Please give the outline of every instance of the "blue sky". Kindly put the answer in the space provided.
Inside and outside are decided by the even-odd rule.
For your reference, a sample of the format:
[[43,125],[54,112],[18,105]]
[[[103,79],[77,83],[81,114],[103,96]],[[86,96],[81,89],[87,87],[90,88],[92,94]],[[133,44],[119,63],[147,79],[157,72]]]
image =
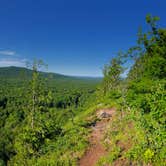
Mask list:
[[145,17],[148,12],[154,15],[160,16],[161,21],[159,22],[161,26],[166,27],[166,14],[165,10],[166,4],[166,0],[138,0],[80,0],[2,0],[0,3],[0,66],[9,66],[13,65],[18,66],[23,66],[27,60],[31,62],[34,58],[43,60],[48,66],[48,71],[70,75],[91,76],[101,76],[103,65],[109,61],[119,50],[125,50],[129,47],[135,44],[138,27],[142,25],[145,30]]

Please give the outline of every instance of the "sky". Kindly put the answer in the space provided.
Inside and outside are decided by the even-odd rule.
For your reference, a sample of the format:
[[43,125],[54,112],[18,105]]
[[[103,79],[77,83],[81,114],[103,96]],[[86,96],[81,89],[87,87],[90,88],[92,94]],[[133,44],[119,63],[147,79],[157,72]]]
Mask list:
[[0,67],[9,66],[25,66],[26,61],[31,61],[34,59],[42,59],[48,66],[48,71],[67,75],[86,76],[101,76],[103,66],[111,60],[119,50],[126,50],[135,44],[138,27],[142,26],[146,30],[145,18],[146,14],[150,13],[155,16],[159,16],[161,20],[160,19],[159,26],[166,27],[166,0],[0,0]]

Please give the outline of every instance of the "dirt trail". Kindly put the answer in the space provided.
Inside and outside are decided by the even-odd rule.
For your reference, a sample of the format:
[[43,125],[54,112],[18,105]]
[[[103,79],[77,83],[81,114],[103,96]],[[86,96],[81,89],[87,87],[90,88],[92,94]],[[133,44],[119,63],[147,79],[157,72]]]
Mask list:
[[104,132],[107,126],[108,122],[111,118],[114,113],[115,113],[115,109],[113,108],[109,109],[101,109],[97,111],[97,116],[101,118],[101,120],[95,124],[96,125],[92,127],[92,132],[89,139],[90,145],[90,146],[87,150],[83,157],[81,158],[79,162],[79,166],[94,166],[96,165],[99,158],[107,154],[107,151],[106,151],[101,143],[102,139],[104,135]]

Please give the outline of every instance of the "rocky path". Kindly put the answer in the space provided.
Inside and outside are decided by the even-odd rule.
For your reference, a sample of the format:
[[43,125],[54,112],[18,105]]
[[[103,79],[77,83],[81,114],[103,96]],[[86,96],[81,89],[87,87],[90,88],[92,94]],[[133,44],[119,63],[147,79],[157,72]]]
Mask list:
[[92,128],[92,132],[89,139],[90,145],[83,157],[81,158],[79,162],[79,166],[95,166],[100,157],[101,157],[107,154],[107,151],[106,151],[101,143],[102,139],[104,135],[104,132],[107,126],[109,119],[110,121],[112,116],[115,112],[115,109],[113,108],[109,109],[102,109],[97,111],[97,115],[101,120],[95,124]]

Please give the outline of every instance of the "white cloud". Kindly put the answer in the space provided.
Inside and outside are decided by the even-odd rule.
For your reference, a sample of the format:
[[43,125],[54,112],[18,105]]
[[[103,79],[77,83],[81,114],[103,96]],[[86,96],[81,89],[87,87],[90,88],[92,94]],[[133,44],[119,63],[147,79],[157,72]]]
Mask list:
[[0,55],[11,56],[17,55],[16,54],[16,52],[15,51],[7,50],[0,50]]
[[17,59],[0,59],[0,67],[14,66],[25,67],[26,65],[26,61],[28,60],[24,59],[19,59],[21,60]]

